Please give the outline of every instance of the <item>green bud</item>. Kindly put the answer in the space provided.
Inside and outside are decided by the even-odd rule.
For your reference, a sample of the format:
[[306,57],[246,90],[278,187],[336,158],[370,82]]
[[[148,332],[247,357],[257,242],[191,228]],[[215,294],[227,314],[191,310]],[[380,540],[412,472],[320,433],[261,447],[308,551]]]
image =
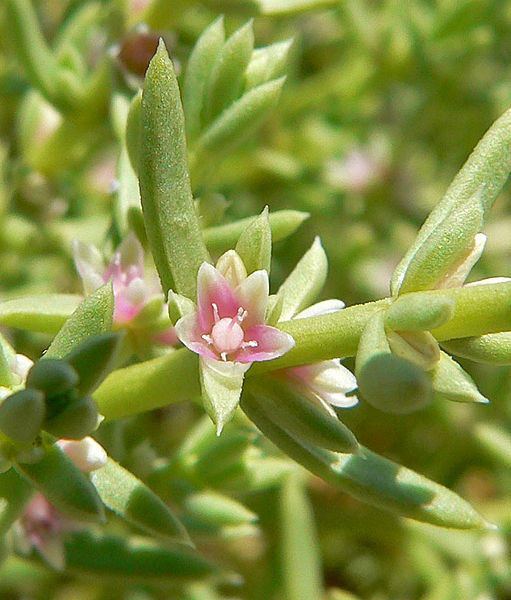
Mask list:
[[435,398],[439,398],[459,402],[489,403],[489,400],[480,393],[471,377],[465,372],[459,364],[443,352],[440,353],[440,359],[432,373],[432,382]]
[[271,231],[268,214],[268,207],[265,207],[262,213],[255,219],[251,223],[245,230],[240,237],[236,246],[236,251],[241,258],[247,270],[248,274],[260,269],[265,269],[268,273],[270,269],[272,245]]
[[78,374],[75,369],[64,360],[49,358],[47,359],[43,358],[34,364],[27,376],[26,386],[42,392],[48,397],[65,393],[74,387],[78,382]]
[[25,389],[17,392],[6,398],[0,406],[0,430],[6,435],[16,441],[21,442],[31,442],[37,435],[41,428],[45,413],[44,395],[39,391],[32,389]]
[[186,499],[185,504],[186,513],[201,522],[207,524],[217,527],[228,526],[235,526],[254,522],[258,519],[257,515],[240,503],[227,496],[215,492],[207,491],[203,491],[198,493],[189,495]]
[[360,392],[363,398],[374,407],[382,411],[399,414],[406,414],[422,409],[430,403],[433,397],[431,381],[425,371],[410,361],[392,354],[377,354],[364,363],[357,376]]
[[45,430],[59,438],[74,439],[81,439],[96,429],[99,423],[100,418],[98,409],[96,404],[91,397],[86,396],[77,400],[70,405],[63,411],[51,418],[46,420],[43,426]]

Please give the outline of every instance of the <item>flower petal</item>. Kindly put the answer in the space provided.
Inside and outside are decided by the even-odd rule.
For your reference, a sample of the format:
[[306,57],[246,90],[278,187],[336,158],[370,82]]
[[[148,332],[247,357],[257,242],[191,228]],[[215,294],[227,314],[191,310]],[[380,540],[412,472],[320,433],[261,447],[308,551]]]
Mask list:
[[73,240],[72,244],[72,248],[75,265],[79,275],[83,282],[84,290],[87,295],[93,292],[105,283],[104,275],[105,267],[102,256],[96,247],[85,243],[79,240]]
[[268,301],[269,291],[269,287],[268,274],[266,270],[259,270],[254,272],[241,282],[239,286],[236,288],[235,293],[241,306],[246,310],[248,314],[244,323],[245,327],[249,327],[257,324],[264,324],[265,320],[265,314]]
[[121,270],[126,271],[132,267],[135,267],[134,272],[136,272],[136,276],[142,278],[144,275],[144,251],[142,246],[133,232],[128,233],[128,234],[117,248],[117,253],[119,257],[119,262]]
[[218,361],[218,357],[213,350],[210,349],[205,341],[202,337],[202,331],[198,322],[198,316],[196,312],[184,316],[177,321],[174,328],[177,336],[184,345],[192,351],[203,356],[209,357]]
[[299,319],[306,318],[328,314],[332,313],[337,312],[345,307],[345,303],[343,301],[336,299],[331,299],[323,301],[314,304],[296,314],[292,319]]
[[201,333],[210,333],[213,325],[215,321],[214,316],[213,303],[217,306],[220,318],[235,316],[240,305],[234,292],[227,281],[213,266],[208,263],[204,262],[199,269],[197,285],[198,285],[197,299],[198,309],[198,321]]
[[249,363],[270,360],[281,356],[294,347],[295,342],[291,335],[285,333],[274,327],[259,324],[252,326],[245,330],[245,340],[258,342],[256,347],[248,347],[239,351],[235,358],[236,362]]

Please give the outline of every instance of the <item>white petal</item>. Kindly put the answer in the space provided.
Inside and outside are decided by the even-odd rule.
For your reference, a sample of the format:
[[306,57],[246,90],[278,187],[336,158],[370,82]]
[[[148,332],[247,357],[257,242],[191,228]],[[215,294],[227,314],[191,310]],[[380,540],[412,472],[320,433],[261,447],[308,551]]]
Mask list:
[[264,324],[265,320],[265,316],[269,293],[269,287],[268,274],[266,270],[258,270],[249,275],[235,290],[235,294],[241,305],[248,313],[245,323],[246,327],[256,324]]
[[330,299],[324,301],[318,302],[303,310],[294,316],[293,319],[298,319],[319,316],[332,313],[337,312],[345,307],[345,303],[343,301],[336,299]]
[[216,264],[216,268],[225,278],[233,289],[237,287],[243,280],[247,278],[247,272],[244,264],[241,258],[236,251],[231,249],[224,253],[218,260]]
[[100,287],[105,283],[104,279],[105,267],[102,256],[96,247],[92,245],[86,244],[79,240],[73,240],[72,244],[74,261],[78,273],[82,280],[85,293],[90,294]]
[[139,276],[143,276],[144,266],[144,250],[138,239],[133,232],[129,232],[117,249],[117,252],[120,257],[120,265],[122,270],[126,270],[130,266],[136,266]]
[[490,277],[492,278],[488,278],[468,283],[465,284],[464,287],[468,287],[482,285],[494,284],[505,283],[511,281],[511,277]]
[[84,472],[88,472],[96,470],[106,465],[108,457],[103,447],[91,437],[87,436],[81,440],[74,440],[60,439],[57,443],[79,469]]
[[22,354],[16,354],[10,362],[10,366],[13,373],[17,375],[20,379],[20,383],[25,381],[29,371],[32,367],[34,363],[31,359],[26,356]]

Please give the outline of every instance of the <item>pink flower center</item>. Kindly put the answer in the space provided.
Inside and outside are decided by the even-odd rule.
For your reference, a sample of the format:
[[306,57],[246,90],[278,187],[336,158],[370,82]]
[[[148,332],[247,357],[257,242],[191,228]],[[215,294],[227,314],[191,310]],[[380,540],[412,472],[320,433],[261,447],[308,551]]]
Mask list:
[[227,361],[227,356],[240,350],[249,347],[257,347],[258,344],[256,340],[244,341],[245,333],[241,325],[243,321],[247,316],[247,311],[240,306],[237,313],[234,317],[226,317],[220,318],[217,304],[213,303],[214,323],[210,334],[203,334],[202,338],[218,352],[223,361]]

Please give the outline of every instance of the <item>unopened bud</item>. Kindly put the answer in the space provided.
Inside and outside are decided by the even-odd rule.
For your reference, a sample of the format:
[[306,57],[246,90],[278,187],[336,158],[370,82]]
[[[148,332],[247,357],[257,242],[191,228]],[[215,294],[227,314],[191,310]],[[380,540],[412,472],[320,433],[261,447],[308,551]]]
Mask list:
[[103,447],[96,440],[88,436],[80,440],[60,439],[57,443],[60,447],[80,470],[84,472],[91,472],[105,466],[107,459],[107,455]]
[[25,389],[17,392],[6,398],[0,406],[0,430],[7,436],[18,442],[30,442],[36,437],[41,428],[45,413],[45,408],[44,395],[39,391],[32,389]]
[[75,369],[62,359],[44,358],[36,362],[28,374],[26,384],[28,388],[39,390],[44,393],[46,397],[49,397],[65,393],[74,387],[78,382],[79,377]]
[[237,287],[243,280],[247,278],[247,271],[243,261],[239,255],[235,250],[227,250],[218,260],[216,264],[216,269],[223,275],[230,285],[233,288]]
[[67,438],[77,440],[82,439],[96,429],[99,423],[99,412],[96,404],[91,397],[83,397],[74,402],[63,411],[54,417],[45,421],[44,426],[45,430],[59,438]]

